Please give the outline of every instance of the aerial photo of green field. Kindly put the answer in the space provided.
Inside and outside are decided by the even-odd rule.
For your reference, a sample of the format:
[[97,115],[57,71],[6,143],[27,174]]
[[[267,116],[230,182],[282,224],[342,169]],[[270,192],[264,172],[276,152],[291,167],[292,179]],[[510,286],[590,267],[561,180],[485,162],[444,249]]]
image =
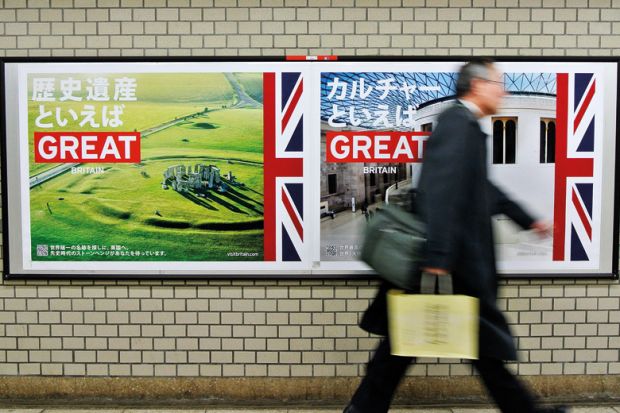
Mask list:
[[[31,248],[33,261],[230,261],[263,259],[263,138],[262,73],[155,73],[97,75],[110,79],[126,76],[136,79],[136,101],[79,102],[59,101],[59,90],[53,103],[29,100]],[[59,164],[34,163],[34,131],[91,131],[141,131],[141,162],[137,164],[120,163],[67,165],[58,171]],[[70,109],[79,114],[85,105],[93,105],[99,117],[105,104],[109,108],[123,103],[122,126],[114,128],[82,126],[68,114]],[[41,129],[34,121],[40,115],[42,103],[55,114],[45,120],[54,123],[57,109],[68,120],[67,125]],[[68,77],[81,80],[85,89],[88,75],[42,74],[29,77],[55,77],[57,82]],[[86,97],[86,91],[73,95]]]

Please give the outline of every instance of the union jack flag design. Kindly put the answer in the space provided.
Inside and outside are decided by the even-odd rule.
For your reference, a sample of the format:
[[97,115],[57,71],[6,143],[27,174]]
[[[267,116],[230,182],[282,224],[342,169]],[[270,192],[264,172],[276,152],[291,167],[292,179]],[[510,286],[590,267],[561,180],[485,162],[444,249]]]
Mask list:
[[264,111],[264,261],[301,261],[304,242],[303,177],[304,142],[303,125],[303,77],[301,73],[264,73],[263,79]]
[[600,113],[599,91],[597,91],[597,79],[593,73],[585,73],[569,74],[563,73],[557,75],[557,92],[556,109],[557,123],[555,181],[553,261],[587,261],[593,258],[593,241],[597,236],[593,231],[593,222],[599,212],[593,204],[595,148],[600,145],[596,125],[597,112]]

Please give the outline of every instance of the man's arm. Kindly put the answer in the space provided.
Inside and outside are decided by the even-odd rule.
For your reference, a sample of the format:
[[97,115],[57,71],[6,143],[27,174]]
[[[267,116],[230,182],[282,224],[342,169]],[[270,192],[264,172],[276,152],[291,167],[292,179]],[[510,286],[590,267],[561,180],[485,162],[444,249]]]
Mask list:
[[532,229],[541,236],[550,236],[552,232],[552,226],[547,222],[540,220],[536,220],[517,203],[513,201],[502,191],[492,183],[489,180],[488,184],[489,188],[489,195],[491,198],[491,211],[492,215],[503,214],[509,217],[524,229]]

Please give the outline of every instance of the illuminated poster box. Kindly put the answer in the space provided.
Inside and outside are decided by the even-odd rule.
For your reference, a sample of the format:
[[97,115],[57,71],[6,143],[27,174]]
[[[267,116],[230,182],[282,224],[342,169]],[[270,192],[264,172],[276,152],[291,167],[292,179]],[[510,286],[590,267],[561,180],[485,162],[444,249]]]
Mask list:
[[[358,258],[366,222],[386,203],[407,202],[421,169],[425,146],[440,112],[454,103],[456,73],[462,62],[430,60],[350,60],[334,61],[235,60],[231,61],[87,61],[79,62],[4,60],[3,200],[5,276],[31,278],[102,277],[106,278],[235,277],[353,278],[373,274]],[[508,94],[499,112],[480,121],[488,136],[490,178],[535,215],[554,223],[554,236],[545,240],[518,230],[502,216],[494,218],[499,271],[510,276],[610,276],[617,272],[615,186],[618,63],[614,60],[519,60],[507,58],[499,62]]]

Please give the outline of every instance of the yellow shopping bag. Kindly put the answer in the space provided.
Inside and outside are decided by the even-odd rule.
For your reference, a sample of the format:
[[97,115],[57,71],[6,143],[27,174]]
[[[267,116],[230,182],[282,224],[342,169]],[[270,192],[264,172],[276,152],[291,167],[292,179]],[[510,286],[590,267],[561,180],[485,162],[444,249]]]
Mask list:
[[400,290],[389,290],[388,295],[388,315],[389,335],[392,354],[402,356],[453,358],[478,359],[479,302],[477,298],[461,295],[407,294]]

